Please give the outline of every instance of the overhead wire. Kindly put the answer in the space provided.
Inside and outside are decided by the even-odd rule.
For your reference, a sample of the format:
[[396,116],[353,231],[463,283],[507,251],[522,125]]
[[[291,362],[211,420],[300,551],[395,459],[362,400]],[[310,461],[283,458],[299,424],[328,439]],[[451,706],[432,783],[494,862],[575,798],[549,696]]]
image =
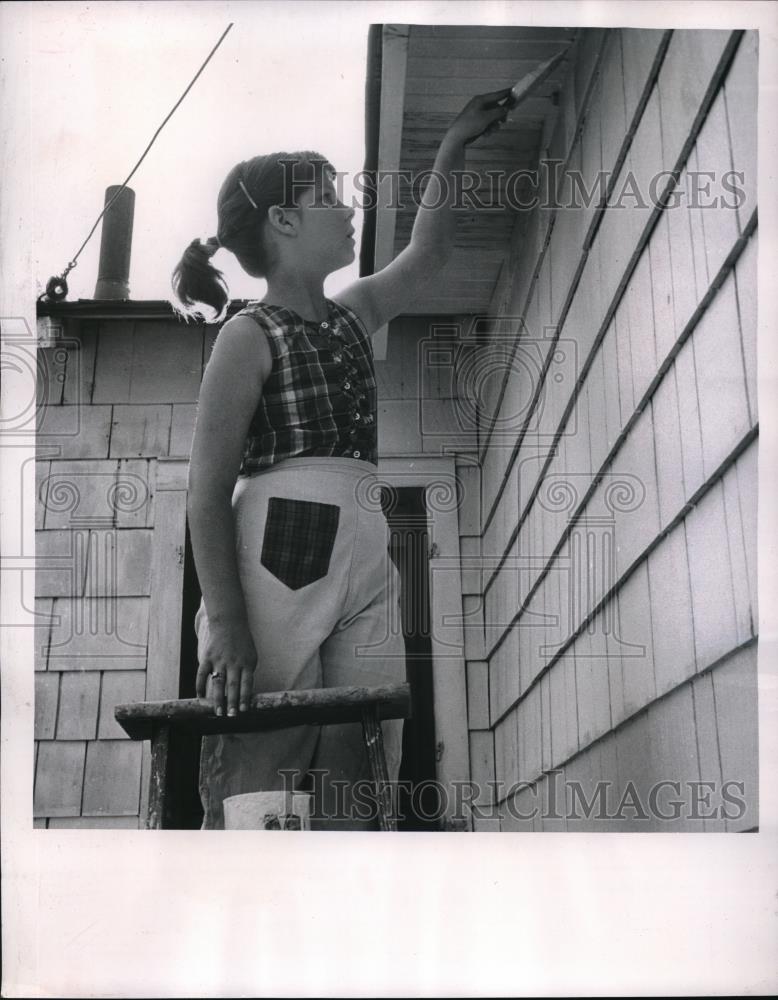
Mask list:
[[54,301],[60,301],[66,297],[68,291],[66,279],[70,271],[77,266],[78,258],[88,243],[105,214],[120,196],[152,147],[162,130],[183,101],[218,49],[233,26],[232,21],[222,34],[186,88],[155,132],[142,154],[122,184],[100,213],[90,231],[74,256],[69,262],[61,275],[52,277],[47,284],[45,296]]

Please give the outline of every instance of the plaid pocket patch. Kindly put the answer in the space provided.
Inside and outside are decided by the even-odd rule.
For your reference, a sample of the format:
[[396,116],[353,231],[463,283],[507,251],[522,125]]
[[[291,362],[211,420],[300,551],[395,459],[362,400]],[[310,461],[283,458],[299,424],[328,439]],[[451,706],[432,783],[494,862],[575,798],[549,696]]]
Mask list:
[[338,527],[340,510],[339,506],[316,502],[270,496],[261,555],[261,564],[289,588],[295,591],[327,575]]

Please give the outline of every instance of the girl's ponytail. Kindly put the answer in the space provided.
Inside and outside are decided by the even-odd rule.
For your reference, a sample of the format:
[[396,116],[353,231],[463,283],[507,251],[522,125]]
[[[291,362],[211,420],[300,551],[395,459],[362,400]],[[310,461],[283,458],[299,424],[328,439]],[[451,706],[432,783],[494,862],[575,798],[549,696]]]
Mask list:
[[173,289],[180,305],[173,303],[174,310],[186,319],[193,318],[201,321],[207,318],[195,307],[201,303],[211,307],[217,315],[209,322],[218,322],[222,320],[229,302],[228,289],[222,273],[212,265],[211,258],[220,247],[218,237],[211,237],[204,244],[199,238],[192,241],[186,249],[172,273],[171,280]]

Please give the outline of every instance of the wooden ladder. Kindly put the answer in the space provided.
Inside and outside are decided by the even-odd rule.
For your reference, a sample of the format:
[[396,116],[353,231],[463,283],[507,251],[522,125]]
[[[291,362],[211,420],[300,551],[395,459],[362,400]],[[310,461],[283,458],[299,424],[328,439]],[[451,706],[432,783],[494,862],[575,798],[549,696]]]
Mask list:
[[361,722],[372,779],[375,785],[380,829],[396,832],[397,828],[380,724],[381,719],[405,719],[411,716],[410,685],[404,684],[376,687],[339,687],[268,693],[253,696],[250,709],[236,717],[217,717],[210,706],[195,699],[134,703],[115,706],[115,718],[132,740],[151,740],[151,750],[148,807],[145,825],[147,829],[171,829],[170,786],[175,770],[175,741],[178,734],[198,740],[205,735],[251,733],[309,724],[320,725]]

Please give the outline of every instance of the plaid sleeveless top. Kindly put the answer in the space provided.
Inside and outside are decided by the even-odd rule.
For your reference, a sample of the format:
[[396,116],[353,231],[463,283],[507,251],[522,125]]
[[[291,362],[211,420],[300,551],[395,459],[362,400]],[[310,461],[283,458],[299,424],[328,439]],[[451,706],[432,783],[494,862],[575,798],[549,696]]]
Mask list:
[[285,307],[259,302],[250,303],[236,315],[250,315],[265,331],[272,356],[272,368],[250,424],[238,477],[246,477],[284,459],[305,456],[346,456],[377,464],[377,400],[372,345],[365,328],[354,312],[327,298],[328,319],[321,323],[306,320]]

